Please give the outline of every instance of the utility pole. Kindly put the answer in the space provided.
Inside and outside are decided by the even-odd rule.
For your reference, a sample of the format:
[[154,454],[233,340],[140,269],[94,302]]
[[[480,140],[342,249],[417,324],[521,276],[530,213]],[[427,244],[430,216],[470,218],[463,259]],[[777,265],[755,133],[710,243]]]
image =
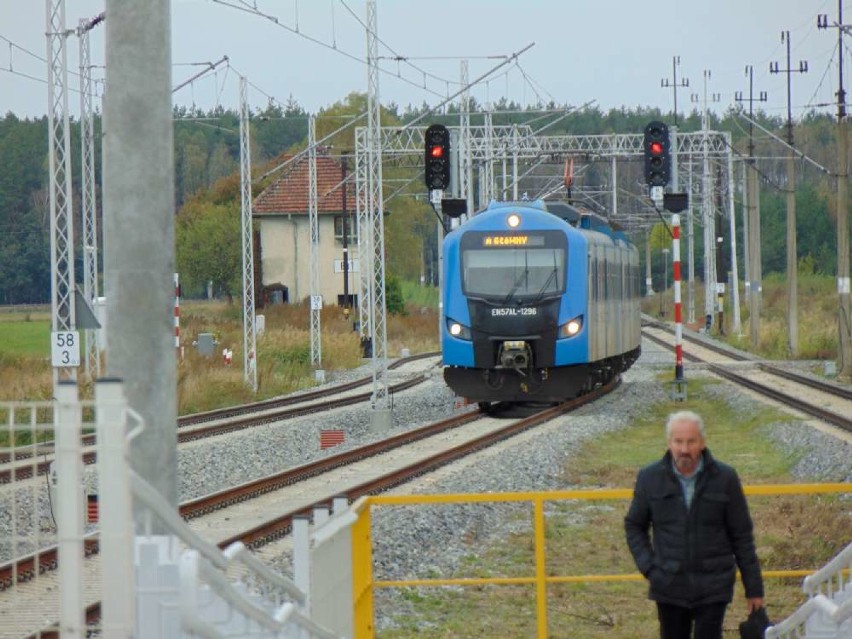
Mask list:
[[781,36],[782,43],[786,43],[787,65],[786,69],[780,69],[778,62],[770,62],[770,74],[787,73],[787,142],[789,146],[789,153],[787,161],[787,251],[786,255],[787,277],[788,345],[788,356],[796,357],[798,350],[797,293],[797,250],[796,227],[795,190],[795,152],[793,146],[793,130],[791,92],[791,81],[792,73],[806,73],[808,69],[806,61],[800,61],[798,69],[791,68],[790,51],[790,31],[783,31]]
[[[680,64],[680,56],[673,56],[672,61],[672,82],[670,84],[667,78],[661,79],[661,87],[666,88],[671,87],[673,92],[673,126],[669,127],[671,143],[671,168],[672,172],[671,176],[672,192],[676,193],[680,192],[679,177],[678,129],[677,89],[680,87],[684,88],[689,87],[689,80],[683,77],[678,84],[677,72],[677,68]],[[691,208],[687,211],[691,216]]]
[[[106,83],[108,94],[104,101],[103,177],[104,283],[109,321],[107,336],[107,376],[124,379],[127,404],[140,414],[146,428],[130,442],[129,465],[173,507],[178,504],[177,459],[177,375],[174,340],[174,154],[171,73],[171,16],[169,0],[152,0],[142,3],[131,0],[106,0]],[[147,532],[147,509],[134,501],[134,516],[138,532]],[[161,535],[167,527],[155,519],[150,532]]]
[[[839,88],[837,92],[838,145],[837,194],[837,231],[838,253],[837,282],[839,299],[838,322],[840,339],[839,346],[839,367],[838,376],[843,379],[852,379],[852,321],[850,321],[850,264],[848,232],[848,134],[846,123],[845,94],[843,83],[844,31],[852,25],[843,25],[842,8],[842,0],[838,0],[838,21],[832,25],[838,30]],[[827,15],[818,15],[818,28],[823,29],[829,27]]]
[[[712,187],[712,178],[709,163],[708,116],[708,102],[717,102],[721,99],[719,94],[708,95],[707,84],[711,76],[710,70],[704,70],[703,74],[704,82],[702,117],[702,126],[703,140],[702,144],[703,156],[702,203],[702,220],[704,227],[704,269],[705,303],[705,318],[709,317],[711,324],[714,307],[714,292],[716,288],[715,265],[715,250],[716,240],[714,226]],[[696,94],[692,94],[692,102],[698,102],[700,97]]]
[[670,84],[668,78],[661,79],[661,88],[667,88],[671,87],[673,91],[673,112],[674,126],[677,127],[678,123],[677,96],[677,89],[680,87],[685,88],[689,87],[689,79],[683,78],[680,83],[678,83],[677,74],[677,68],[680,64],[680,56],[673,56],[672,61],[672,68],[673,74],[671,83]]
[[762,284],[760,233],[760,214],[756,192],[758,187],[757,172],[754,159],[753,112],[754,102],[765,102],[768,98],[767,92],[760,91],[758,97],[754,97],[753,76],[753,65],[747,65],[744,72],[749,79],[749,96],[746,100],[740,91],[734,96],[738,102],[749,102],[749,137],[744,200],[746,201],[744,227],[747,232],[747,262],[746,293],[750,310],[750,335],[752,347],[756,347],[759,342],[759,330]]
[[[79,45],[80,93],[81,108],[80,117],[81,149],[81,213],[83,233],[84,296],[86,302],[94,306],[98,294],[98,236],[97,231],[94,136],[93,126],[94,118],[92,103],[91,74],[89,32],[104,20],[106,14],[102,13],[91,20],[81,19],[78,24],[77,33]],[[86,329],[86,353],[85,366],[90,380],[100,378],[100,350],[94,329]]]

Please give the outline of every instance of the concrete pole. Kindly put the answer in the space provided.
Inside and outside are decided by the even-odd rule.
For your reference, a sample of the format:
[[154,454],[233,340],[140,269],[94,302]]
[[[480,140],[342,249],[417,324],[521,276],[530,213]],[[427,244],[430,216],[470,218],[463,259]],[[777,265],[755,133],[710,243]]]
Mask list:
[[786,248],[787,292],[788,340],[787,346],[788,356],[792,358],[796,357],[798,353],[797,291],[797,245],[796,222],[795,185],[795,156],[791,147],[787,162],[787,178],[786,201],[787,207],[786,230],[787,241]]
[[[843,42],[844,28],[838,27],[838,40],[839,62],[838,68],[839,88],[837,93],[838,101],[838,145],[837,216],[838,257],[837,280],[839,301],[838,314],[839,344],[839,366],[838,376],[847,381],[852,379],[852,318],[850,318],[850,266],[848,212],[848,131],[846,119],[846,94],[843,83],[844,42]],[[838,0],[838,26],[843,24],[842,1]]]
[[646,279],[646,296],[650,297],[654,295],[652,283],[651,256],[651,237],[650,228],[649,228],[646,240],[645,251]]
[[[174,173],[171,73],[170,0],[106,0],[106,90],[104,98],[104,273],[109,329],[107,336],[107,375],[124,379],[128,405],[144,418],[145,429],[130,445],[130,465],[171,504],[177,507],[176,456],[176,427],[177,405],[173,318],[174,266]],[[138,531],[142,512],[134,508]]]
[[848,211],[848,131],[845,116],[838,122],[839,144],[839,158],[837,192],[838,281],[839,305],[838,314],[840,339],[839,350],[840,361],[839,372],[839,377],[847,380],[852,378],[852,318],[850,318],[850,267]]
[[742,218],[744,254],[744,291],[746,304],[750,305],[751,300],[750,296],[751,270],[751,248],[750,244],[749,217],[748,180],[747,175],[748,167],[747,163],[743,162],[742,167]]
[[762,296],[762,272],[760,240],[760,212],[758,175],[752,159],[750,160],[748,172],[748,191],[750,235],[749,239],[751,247],[750,254],[751,261],[750,274],[751,278],[750,295],[750,328],[751,344],[754,349],[760,344],[760,319]]
[[726,132],[726,143],[728,148],[727,165],[727,176],[729,207],[729,221],[731,272],[731,293],[733,316],[732,333],[738,336],[742,334],[740,307],[738,263],[735,215],[734,186],[733,153],[730,134]]

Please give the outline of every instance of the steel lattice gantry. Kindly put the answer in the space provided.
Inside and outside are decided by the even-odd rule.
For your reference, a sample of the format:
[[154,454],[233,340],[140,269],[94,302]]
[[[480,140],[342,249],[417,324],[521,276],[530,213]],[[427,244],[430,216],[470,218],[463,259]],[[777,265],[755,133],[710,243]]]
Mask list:
[[308,125],[308,165],[310,249],[310,356],[311,364],[317,372],[321,369],[322,361],[321,319],[322,299],[320,293],[319,255],[319,233],[317,175],[316,121],[314,116],[310,114]]
[[253,392],[257,392],[257,369],[256,324],[254,289],[254,261],[253,240],[250,135],[250,116],[247,95],[247,78],[240,76],[240,145],[241,155],[240,169],[242,262],[243,280],[243,342],[244,380]]
[[357,189],[357,206],[361,292],[359,300],[362,339],[368,347],[373,363],[373,382],[372,405],[377,415],[390,410],[386,352],[387,346],[386,323],[383,202],[382,179],[382,130],[380,120],[381,107],[379,89],[378,40],[376,0],[370,0],[366,3],[367,15],[367,57],[368,65],[367,126],[360,139],[356,130],[356,137],[366,149],[365,155],[356,157],[356,182],[362,186]]
[[[371,212],[382,210],[374,202],[381,202],[381,165],[383,159],[397,161],[403,158],[422,157],[426,127],[383,127],[378,130],[378,150],[375,141],[370,139],[370,127],[357,127],[355,137],[355,157],[359,255],[361,259],[361,285],[359,307],[362,339],[374,334],[373,323],[384,326],[386,318],[384,299],[384,257],[381,215],[372,216]],[[629,158],[643,155],[643,134],[565,135],[538,136],[528,125],[488,126],[466,126],[467,131],[457,130],[458,138],[467,142],[461,145],[470,156],[458,164],[512,161],[515,168],[520,161],[530,164],[572,156],[579,156],[603,159]],[[727,163],[726,177],[727,213],[733,224],[732,146],[730,132],[700,131],[692,133],[678,133],[676,139],[678,163],[689,169],[689,176],[698,173],[691,170],[692,165],[706,155],[715,161]],[[371,290],[382,291],[381,303],[370,295]],[[516,177],[513,183],[515,191],[518,183]],[[707,283],[715,288],[715,281]],[[708,192],[703,199],[711,198]],[[690,183],[689,192],[694,192]]]
[[[83,233],[83,252],[84,282],[83,291],[86,302],[94,305],[99,294],[98,279],[98,251],[95,180],[93,114],[89,32],[100,20],[80,19],[77,33],[79,42],[80,96],[81,106],[80,125],[82,166],[81,197]],[[94,329],[86,329],[86,371],[90,379],[98,379],[100,375],[100,363],[99,348]]]
[[[64,0],[46,0],[47,20],[46,28],[48,75],[49,170],[50,178],[51,284],[52,331],[69,332],[76,330],[75,311],[73,298],[75,286],[71,174],[70,138],[67,85],[67,37],[74,32],[66,29]],[[54,383],[61,379],[74,379],[76,369],[72,367],[54,368]]]

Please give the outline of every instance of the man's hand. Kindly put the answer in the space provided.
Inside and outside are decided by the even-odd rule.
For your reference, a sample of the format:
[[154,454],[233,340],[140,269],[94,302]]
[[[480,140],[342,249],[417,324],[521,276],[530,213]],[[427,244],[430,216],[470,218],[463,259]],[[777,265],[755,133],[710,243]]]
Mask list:
[[747,598],[747,613],[750,614],[754,611],[759,609],[764,606],[764,598],[760,597],[756,597],[754,598]]

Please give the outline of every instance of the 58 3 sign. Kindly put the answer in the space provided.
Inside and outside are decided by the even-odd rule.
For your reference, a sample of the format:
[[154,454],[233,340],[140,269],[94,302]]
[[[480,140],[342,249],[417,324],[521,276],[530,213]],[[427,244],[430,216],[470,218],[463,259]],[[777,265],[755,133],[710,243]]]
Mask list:
[[51,334],[51,354],[52,366],[57,367],[76,367],[80,365],[80,346],[79,333],[76,331],[53,331]]

